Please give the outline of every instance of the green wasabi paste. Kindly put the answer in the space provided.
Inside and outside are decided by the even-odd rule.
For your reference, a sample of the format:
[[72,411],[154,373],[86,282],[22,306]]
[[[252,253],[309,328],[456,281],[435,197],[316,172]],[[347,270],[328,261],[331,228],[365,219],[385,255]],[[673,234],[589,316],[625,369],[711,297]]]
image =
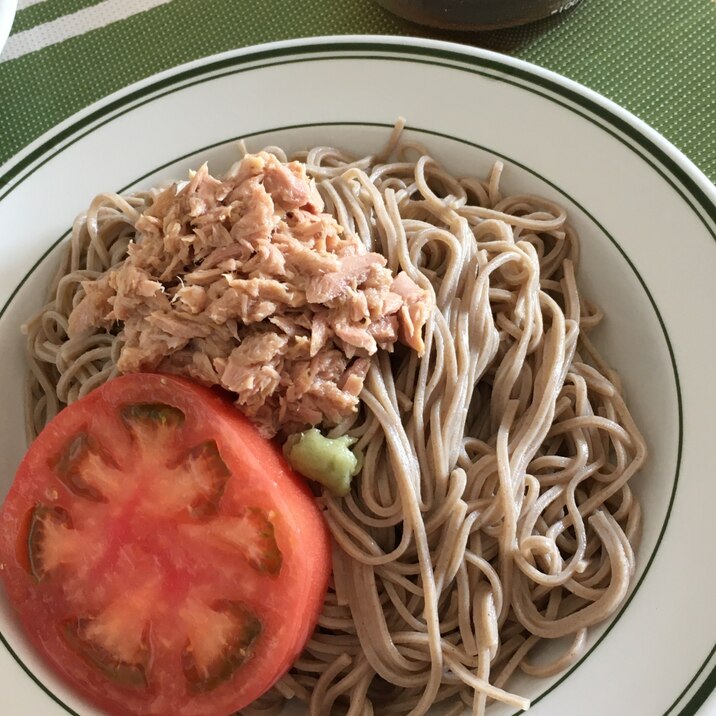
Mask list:
[[359,460],[350,448],[357,439],[346,436],[335,438],[326,438],[316,427],[304,432],[291,435],[284,444],[283,451],[288,461],[295,470],[306,477],[323,485],[335,496],[345,496],[350,491],[351,479],[359,470]]

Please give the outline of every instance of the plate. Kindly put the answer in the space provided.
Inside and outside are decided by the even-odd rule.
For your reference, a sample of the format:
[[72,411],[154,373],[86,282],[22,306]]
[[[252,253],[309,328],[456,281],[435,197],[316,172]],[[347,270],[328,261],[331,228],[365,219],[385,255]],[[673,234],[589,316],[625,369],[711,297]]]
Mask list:
[[[453,172],[483,174],[496,156],[506,163],[504,182],[511,190],[539,193],[565,204],[582,239],[581,287],[607,311],[597,342],[623,379],[636,418],[650,445],[651,461],[633,484],[645,510],[644,533],[638,556],[638,574],[628,599],[613,620],[591,633],[587,654],[568,672],[550,680],[517,679],[512,688],[532,699],[534,716],[695,713],[713,689],[716,575],[714,568],[716,482],[713,478],[714,379],[716,279],[716,191],[703,175],[671,145],[633,116],[592,92],[550,72],[504,56],[457,45],[404,38],[336,37],[279,43],[231,52],[185,65],[134,85],[83,111],[30,146],[0,170],[0,247],[4,253],[0,271],[0,395],[4,409],[0,425],[0,495],[4,495],[23,452],[22,405],[23,348],[19,325],[42,302],[57,250],[73,219],[100,190],[126,191],[177,178],[206,159],[217,173],[238,156],[233,142],[243,137],[251,149],[276,143],[291,151],[320,142],[369,153],[382,145],[398,115],[407,117],[410,136],[422,142]],[[97,713],[46,670],[26,644],[3,597],[0,601],[0,680],[6,712],[18,716]],[[510,714],[510,709],[495,705],[492,715]]]
[[4,46],[10,33],[17,8],[17,0],[0,0],[0,53]]

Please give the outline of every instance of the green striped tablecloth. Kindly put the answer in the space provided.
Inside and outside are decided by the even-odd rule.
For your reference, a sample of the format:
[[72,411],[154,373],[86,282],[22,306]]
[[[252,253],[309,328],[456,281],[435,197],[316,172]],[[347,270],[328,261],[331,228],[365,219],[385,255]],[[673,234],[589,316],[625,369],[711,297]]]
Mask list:
[[369,0],[20,0],[11,36],[0,58],[0,163],[60,121],[99,98],[158,71],[210,54],[261,42],[302,36],[362,33],[420,35],[453,40],[498,50],[552,69],[582,83],[624,106],[664,135],[697,164],[712,180],[716,179],[716,0],[586,0],[562,15],[522,28],[485,33],[447,33],[424,29],[395,18]]

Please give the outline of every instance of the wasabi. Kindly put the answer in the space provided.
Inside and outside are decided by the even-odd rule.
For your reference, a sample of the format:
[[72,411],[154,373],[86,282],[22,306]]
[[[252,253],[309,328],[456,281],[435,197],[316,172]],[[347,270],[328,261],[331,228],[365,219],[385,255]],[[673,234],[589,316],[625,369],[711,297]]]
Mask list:
[[347,436],[336,438],[326,438],[316,427],[307,431],[290,435],[283,447],[284,454],[293,468],[306,477],[323,485],[335,496],[344,497],[350,490],[351,480],[360,468],[358,457],[350,449],[357,439]]

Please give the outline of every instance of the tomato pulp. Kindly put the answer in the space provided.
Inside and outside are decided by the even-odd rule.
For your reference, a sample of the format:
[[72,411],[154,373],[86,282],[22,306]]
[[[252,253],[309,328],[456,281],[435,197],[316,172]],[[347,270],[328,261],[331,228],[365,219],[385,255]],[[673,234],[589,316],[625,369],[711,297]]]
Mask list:
[[325,522],[305,482],[290,469],[275,445],[262,438],[247,420],[215,394],[182,378],[152,374],[136,374],[115,379],[63,410],[34,441],[20,467],[0,514],[0,572],[11,600],[31,641],[64,677],[97,704],[116,716],[227,716],[262,695],[289,669],[310,635],[320,612],[330,573],[330,542]]

